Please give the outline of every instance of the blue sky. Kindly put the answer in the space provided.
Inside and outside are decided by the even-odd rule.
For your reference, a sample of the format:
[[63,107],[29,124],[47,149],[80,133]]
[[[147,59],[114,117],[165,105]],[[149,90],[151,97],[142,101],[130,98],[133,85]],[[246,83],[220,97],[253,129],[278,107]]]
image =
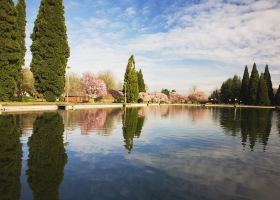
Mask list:
[[[81,74],[86,71],[98,72],[109,69],[114,73],[118,81],[122,81],[128,58],[131,54],[135,55],[137,67],[142,69],[150,91],[158,91],[162,88],[173,88],[182,93],[187,93],[193,85],[208,93],[219,86],[225,79],[236,74],[242,76],[244,65],[252,66],[253,62],[257,63],[259,71],[263,70],[265,63],[269,64],[275,88],[280,82],[280,0],[161,0],[64,0],[66,21],[68,30],[69,42],[71,49],[71,56],[69,60],[71,71]],[[39,0],[27,0],[27,45],[31,46],[30,36],[38,10],[40,2]],[[29,50],[26,57],[26,65],[28,66],[31,60],[31,54]]]

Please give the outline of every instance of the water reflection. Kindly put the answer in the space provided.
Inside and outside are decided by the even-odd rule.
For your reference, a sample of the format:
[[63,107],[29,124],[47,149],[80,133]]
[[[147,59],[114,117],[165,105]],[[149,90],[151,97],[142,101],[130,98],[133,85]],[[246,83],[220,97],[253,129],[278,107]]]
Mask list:
[[257,142],[263,145],[263,150],[265,151],[267,146],[272,125],[272,117],[273,111],[269,109],[220,109],[220,124],[228,134],[235,136],[241,133],[241,142],[244,148],[248,142],[249,146],[253,152],[255,146]]
[[134,138],[139,138],[141,134],[142,128],[145,120],[145,116],[139,114],[139,111],[141,111],[137,108],[127,108],[129,109],[125,109],[123,116],[123,134],[125,145],[124,145],[128,152],[129,153],[132,151],[133,147],[133,142]]
[[33,198],[38,200],[47,199],[53,199],[51,200],[59,199],[59,187],[63,179],[64,173],[64,167],[67,162],[67,155],[63,143],[63,138],[64,126],[62,118],[58,113],[44,113],[35,120],[33,127],[33,133],[28,142],[29,149],[28,168],[26,173],[28,177],[28,183],[33,193]]
[[16,120],[14,116],[0,116],[0,199],[11,199],[15,200],[20,198],[21,189],[20,178],[21,172],[22,152],[20,140],[20,132],[17,125]]

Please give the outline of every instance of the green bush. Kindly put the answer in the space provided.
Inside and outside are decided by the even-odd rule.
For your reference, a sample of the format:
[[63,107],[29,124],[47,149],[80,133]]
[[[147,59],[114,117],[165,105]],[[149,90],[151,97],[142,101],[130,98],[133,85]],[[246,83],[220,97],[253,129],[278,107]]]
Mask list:
[[56,100],[56,96],[50,91],[46,91],[44,94],[44,96],[46,100],[46,101],[51,102],[55,102]]

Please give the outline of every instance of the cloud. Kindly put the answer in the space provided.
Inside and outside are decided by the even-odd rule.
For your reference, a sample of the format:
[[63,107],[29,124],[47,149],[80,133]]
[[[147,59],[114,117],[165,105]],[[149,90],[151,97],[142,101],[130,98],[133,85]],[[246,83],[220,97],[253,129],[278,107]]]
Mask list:
[[128,16],[131,16],[136,14],[136,9],[132,7],[130,7],[126,9],[126,12]]
[[[143,7],[135,6],[138,4],[129,1],[125,6],[120,3],[110,4],[106,1],[98,1],[95,8],[91,6],[92,11],[82,15],[87,10],[78,10],[71,4],[65,3],[69,11],[67,19],[69,37],[71,48],[71,56],[69,62],[75,72],[90,71],[96,72],[106,69],[111,69],[116,75],[119,80],[123,80],[123,74],[130,54],[135,54],[137,66],[142,67],[147,84],[152,91],[159,90],[163,87],[174,88],[181,92],[187,92],[191,85],[196,85],[207,92],[219,86],[226,78],[235,74],[242,75],[244,65],[251,66],[255,61],[258,65],[259,71],[263,70],[264,64],[269,64],[272,74],[273,81],[275,88],[280,82],[279,78],[280,54],[280,20],[279,16],[280,10],[280,1],[272,0],[262,0],[258,1],[252,0],[245,1],[237,0],[203,0],[197,3],[191,3],[187,1],[183,3],[173,2],[155,7],[151,2],[143,2]],[[70,15],[74,13],[80,13],[79,18]],[[90,6],[89,1],[85,0],[84,4]],[[108,9],[113,11],[108,13]]]

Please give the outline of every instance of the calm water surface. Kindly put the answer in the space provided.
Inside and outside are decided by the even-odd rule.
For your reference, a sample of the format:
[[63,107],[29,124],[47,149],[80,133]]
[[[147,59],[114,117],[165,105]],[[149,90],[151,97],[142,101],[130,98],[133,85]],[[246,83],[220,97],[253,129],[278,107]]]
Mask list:
[[103,109],[21,114],[22,115],[0,115],[0,199],[36,199],[40,200],[73,199],[148,199],[251,199],[278,200],[280,196],[280,112],[270,110],[244,109],[222,109],[190,108],[178,106],[163,106],[157,107],[126,109]]

